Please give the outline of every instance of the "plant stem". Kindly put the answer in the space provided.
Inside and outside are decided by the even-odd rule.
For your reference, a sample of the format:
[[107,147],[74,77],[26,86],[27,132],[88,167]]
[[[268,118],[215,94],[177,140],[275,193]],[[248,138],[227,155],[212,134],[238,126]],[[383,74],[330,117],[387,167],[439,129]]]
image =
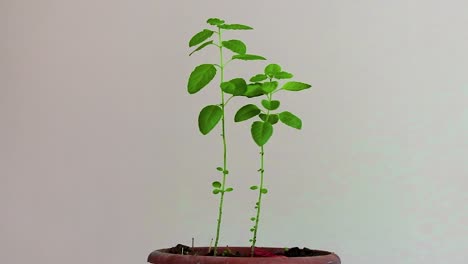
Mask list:
[[261,146],[260,150],[261,160],[261,166],[259,170],[260,172],[260,185],[258,191],[259,189],[258,201],[256,205],[257,210],[255,220],[254,232],[253,235],[251,249],[251,257],[255,256],[254,255],[254,252],[257,236],[258,227],[260,215],[261,208],[262,194],[264,178],[264,146]]
[[[214,256],[218,255],[217,254],[217,249],[219,241],[220,230],[222,218],[223,206],[225,190],[226,179],[227,171],[227,146],[226,142],[225,119],[225,103],[224,92],[225,91],[221,90],[221,99],[222,117],[221,121],[222,127],[222,135],[221,133],[223,144],[223,176],[221,190],[220,195],[219,210],[218,214],[216,235],[214,247]],[[224,69],[223,58],[222,41],[222,37],[221,30],[222,29],[218,28],[218,36],[220,56],[220,79],[221,83],[224,82]]]

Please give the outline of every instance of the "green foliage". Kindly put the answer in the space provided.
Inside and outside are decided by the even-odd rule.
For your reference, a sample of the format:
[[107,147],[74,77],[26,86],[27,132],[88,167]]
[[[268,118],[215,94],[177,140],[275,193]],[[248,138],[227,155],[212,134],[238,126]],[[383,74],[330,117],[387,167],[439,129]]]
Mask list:
[[233,188],[231,187],[227,188],[226,188],[225,192],[229,192],[233,191]]
[[262,84],[260,83],[255,83],[253,84],[249,84],[247,85],[247,89],[245,93],[244,92],[244,96],[249,97],[247,98],[257,97],[265,94],[263,90],[262,89]]
[[266,66],[264,72],[266,76],[272,77],[276,74],[280,72],[281,72],[281,67],[277,64],[270,64]]
[[232,39],[234,40],[223,41],[222,43],[223,47],[224,47],[230,50],[235,53],[241,54],[245,54],[247,49],[246,45],[241,41],[240,40]]
[[209,45],[213,44],[213,40],[205,42],[199,46],[188,55],[190,56],[194,53],[200,50]]
[[264,114],[260,114],[259,116],[262,121],[263,119],[263,121],[271,123],[273,125],[277,123],[278,123],[279,119],[278,115],[276,114],[270,114],[268,115]]
[[216,182],[212,182],[212,186],[215,188],[221,188],[222,184],[218,181],[214,181]]
[[250,78],[250,81],[253,82],[258,82],[266,80],[268,77],[264,74],[258,74]]
[[249,26],[240,24],[222,24],[217,26],[222,29],[233,30],[252,30],[253,28]]
[[248,104],[240,108],[236,113],[234,119],[235,122],[239,122],[247,120],[253,117],[258,115],[261,111],[257,106],[252,104]]
[[288,72],[282,71],[283,72],[279,72],[273,75],[275,76],[272,76],[276,79],[288,79],[293,78],[293,74],[292,74]]
[[310,88],[312,86],[310,85],[305,83],[299,82],[291,81],[286,83],[285,83],[282,88],[283,90],[294,91],[298,91]]
[[297,129],[301,129],[302,127],[302,122],[300,118],[289,112],[288,111],[284,111],[279,114],[279,117],[280,121],[289,126]]
[[258,186],[254,186],[256,185],[250,187],[251,190],[255,190],[258,189]]
[[253,139],[258,146],[262,146],[268,142],[273,133],[273,128],[272,124],[268,122],[256,121],[252,124],[251,129],[251,134]]
[[232,56],[232,60],[238,59],[239,60],[265,60],[267,59],[263,57],[258,55],[248,54],[240,54]]
[[214,31],[206,29],[203,30],[196,34],[190,39],[189,43],[189,47],[192,47],[197,45],[201,43],[211,37],[214,33]]
[[213,25],[219,25],[224,24],[225,21],[218,18],[209,18],[207,21],[208,24]]
[[199,91],[212,81],[216,74],[216,69],[214,65],[210,64],[203,64],[198,66],[192,71],[192,72],[189,78],[187,88],[188,88],[188,92],[191,94],[197,93]]
[[265,99],[261,101],[262,106],[266,109],[269,110],[274,110],[278,109],[280,105],[280,101],[276,100],[274,100],[270,101]]
[[231,80],[230,81],[221,83],[220,88],[226,93],[231,94],[236,96],[243,95],[247,90],[247,85],[244,79],[240,78],[236,78]]
[[263,91],[267,94],[272,92],[276,90],[278,86],[278,82],[276,81],[270,81],[272,82],[267,82],[263,83],[261,88],[262,88]]
[[201,110],[199,115],[198,122],[200,132],[204,135],[208,134],[217,124],[219,122],[223,115],[223,111],[222,111],[221,107],[220,107],[216,105],[208,105]]
[[262,194],[267,194],[268,192],[269,191],[265,188],[263,188],[260,190]]

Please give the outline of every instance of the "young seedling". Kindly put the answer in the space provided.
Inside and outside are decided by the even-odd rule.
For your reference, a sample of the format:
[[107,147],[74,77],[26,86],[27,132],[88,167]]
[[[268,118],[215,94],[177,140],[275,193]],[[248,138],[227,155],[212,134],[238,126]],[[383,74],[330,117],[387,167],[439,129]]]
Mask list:
[[258,171],[260,174],[260,181],[259,185],[254,185],[249,188],[258,192],[258,199],[255,205],[256,215],[249,219],[254,223],[250,230],[252,233],[252,237],[249,241],[251,242],[251,255],[253,256],[255,247],[257,240],[257,235],[262,204],[262,196],[268,193],[268,189],[264,186],[264,171],[265,173],[264,158],[265,154],[264,147],[273,134],[273,126],[280,121],[286,125],[298,129],[302,129],[302,122],[300,118],[288,111],[274,112],[280,108],[280,100],[273,100],[273,95],[280,91],[299,91],[310,88],[312,86],[305,83],[293,81],[285,82],[280,89],[278,81],[285,79],[290,79],[294,76],[288,72],[282,71],[281,67],[277,64],[269,64],[265,69],[263,74],[257,74],[250,79],[251,85],[256,87],[256,93],[247,97],[252,97],[260,95],[265,95],[266,99],[261,100],[261,108],[254,104],[248,104],[239,109],[235,115],[234,122],[241,122],[257,116],[260,120],[253,122],[251,126],[251,134],[254,141],[260,148],[260,168]]
[[[235,39],[227,40],[222,39],[224,30],[252,30],[252,27],[240,24],[226,24],[225,21],[217,18],[211,18],[206,21],[215,29],[204,29],[193,36],[189,42],[189,47],[196,47],[189,55],[199,51],[208,46],[214,46],[218,48],[219,52],[219,64],[213,63],[200,65],[195,68],[190,75],[187,87],[189,93],[193,94],[198,92],[212,81],[219,69],[220,81],[219,87],[220,95],[220,103],[205,106],[201,111],[198,118],[198,124],[200,132],[205,135],[214,129],[221,120],[221,133],[223,148],[223,166],[216,169],[222,174],[222,180],[212,182],[213,194],[220,195],[217,224],[215,241],[214,246],[214,255],[216,256],[219,241],[223,210],[224,194],[233,191],[233,188],[226,186],[226,179],[229,172],[227,168],[227,149],[225,119],[225,112],[226,106],[231,99],[236,96],[247,96],[251,93],[253,88],[248,86],[245,80],[241,78],[235,78],[228,81],[224,80],[224,71],[227,64],[234,60],[266,60],[261,56],[247,53],[247,46],[240,40]],[[233,54],[229,60],[225,61],[223,54],[224,49],[230,50]],[[231,96],[226,99],[229,94]]]

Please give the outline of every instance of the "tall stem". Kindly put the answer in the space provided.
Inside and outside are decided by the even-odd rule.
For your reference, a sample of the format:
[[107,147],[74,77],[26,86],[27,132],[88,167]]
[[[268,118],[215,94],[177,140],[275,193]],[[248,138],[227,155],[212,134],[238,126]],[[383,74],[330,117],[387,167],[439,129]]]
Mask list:
[[258,191],[259,189],[258,200],[256,206],[257,210],[255,220],[255,224],[253,234],[251,249],[251,254],[252,258],[254,255],[254,251],[256,243],[258,227],[260,217],[261,205],[263,191],[264,173],[264,148],[262,145],[260,149],[261,161],[261,166],[259,170],[260,172],[260,185]]
[[[226,176],[228,171],[227,168],[227,146],[226,142],[225,119],[225,104],[224,91],[221,90],[221,99],[222,117],[221,121],[222,127],[222,135],[221,133],[223,144],[223,176],[221,190],[220,195],[219,210],[218,214],[216,235],[214,247],[214,256],[218,255],[217,254],[217,247],[218,247],[220,231],[222,219],[223,207],[224,198],[225,190]],[[224,81],[224,66],[222,44],[222,39],[221,30],[222,29],[218,28],[218,35],[220,58],[220,80],[222,84]]]

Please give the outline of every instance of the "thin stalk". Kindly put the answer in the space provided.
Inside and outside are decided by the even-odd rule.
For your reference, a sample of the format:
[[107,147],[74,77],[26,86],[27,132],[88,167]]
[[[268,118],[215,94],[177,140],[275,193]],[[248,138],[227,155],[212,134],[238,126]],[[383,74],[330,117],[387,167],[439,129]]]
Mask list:
[[[221,90],[221,99],[222,117],[221,121],[222,127],[222,135],[221,133],[223,144],[223,176],[221,189],[220,196],[219,208],[218,213],[217,226],[215,242],[214,247],[214,256],[218,255],[217,254],[217,247],[218,247],[220,231],[222,219],[223,207],[226,180],[227,170],[227,146],[226,141],[225,118],[225,104],[224,91]],[[220,58],[220,80],[222,84],[224,81],[224,67],[225,67],[223,59],[222,38],[221,30],[222,29],[218,28],[218,35]]]
[[256,213],[254,231],[252,240],[251,253],[251,257],[255,256],[254,255],[254,251],[256,243],[258,227],[260,216],[262,198],[262,194],[264,178],[264,146],[261,146],[260,150],[261,160],[261,166],[259,170],[260,172],[260,182],[258,199],[256,209],[257,207],[257,211]]

